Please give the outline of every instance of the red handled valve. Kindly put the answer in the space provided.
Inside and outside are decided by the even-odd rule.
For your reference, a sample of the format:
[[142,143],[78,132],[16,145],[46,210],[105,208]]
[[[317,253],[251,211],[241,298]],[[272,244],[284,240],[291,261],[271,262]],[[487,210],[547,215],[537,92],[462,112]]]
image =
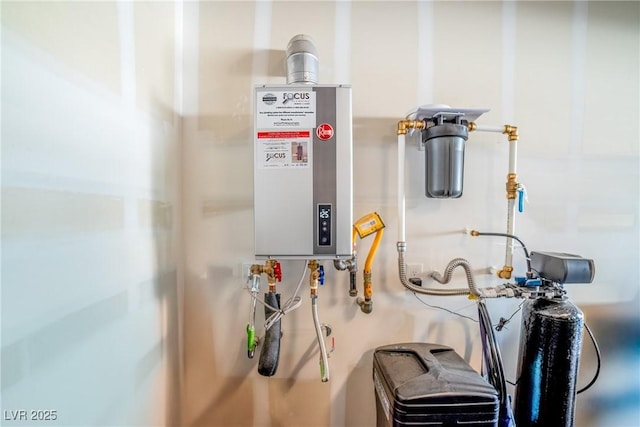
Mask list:
[[274,275],[278,283],[282,281],[282,273],[281,266],[280,262],[276,262],[274,268]]

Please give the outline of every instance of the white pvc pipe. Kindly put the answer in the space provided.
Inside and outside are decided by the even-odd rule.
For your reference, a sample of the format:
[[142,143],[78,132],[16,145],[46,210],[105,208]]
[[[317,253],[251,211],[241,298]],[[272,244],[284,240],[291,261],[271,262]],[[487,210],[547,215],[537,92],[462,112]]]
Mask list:
[[[514,235],[515,229],[515,211],[516,199],[508,199],[507,224],[507,234]],[[513,266],[513,255],[514,247],[512,238],[507,238],[506,241],[505,266]]]
[[505,128],[504,126],[481,125],[476,125],[475,130],[477,131],[492,132],[503,133]]
[[398,134],[398,156],[397,160],[398,168],[397,166],[398,172],[397,183],[398,187],[397,194],[398,199],[397,203],[398,209],[398,242],[405,242],[405,186],[404,188],[405,180],[405,174],[404,170],[405,164],[405,134]]
[[[516,199],[508,199],[507,216],[507,227],[506,234],[515,235],[515,213]],[[517,174],[517,141],[509,141],[509,157],[508,174]],[[505,266],[513,266],[513,249],[514,251],[513,239],[507,237],[505,259]],[[476,125],[475,130],[477,131],[505,133],[505,126],[483,125]]]
[[517,141],[509,141],[509,173],[517,173]]
[[[515,213],[516,199],[508,199],[507,224],[507,229],[506,234],[515,235]],[[509,173],[517,174],[517,141],[509,141]],[[507,237],[505,259],[505,266],[513,266],[513,257],[514,245],[513,239]]]

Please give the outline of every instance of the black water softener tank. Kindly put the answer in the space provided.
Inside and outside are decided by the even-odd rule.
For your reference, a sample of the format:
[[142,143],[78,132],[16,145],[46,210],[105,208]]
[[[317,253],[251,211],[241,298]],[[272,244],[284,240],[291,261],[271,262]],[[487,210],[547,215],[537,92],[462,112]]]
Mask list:
[[499,412],[499,400],[497,391],[477,373],[452,349],[443,345],[423,343],[406,343],[380,347],[375,350],[373,364],[373,376],[376,399],[377,427],[424,426],[440,426],[449,427],[465,425],[472,425],[476,427],[497,427]]
[[518,427],[571,427],[574,423],[576,384],[582,342],[583,314],[580,309],[565,298],[543,299],[528,300],[523,307],[519,354],[518,378],[515,393],[515,418]]

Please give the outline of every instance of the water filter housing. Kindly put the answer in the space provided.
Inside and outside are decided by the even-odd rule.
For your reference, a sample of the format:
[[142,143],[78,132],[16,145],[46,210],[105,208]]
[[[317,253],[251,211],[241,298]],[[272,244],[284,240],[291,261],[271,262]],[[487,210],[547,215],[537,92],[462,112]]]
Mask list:
[[331,259],[351,257],[352,203],[352,118],[351,85],[302,85],[262,85],[255,88],[254,107],[254,220],[255,254],[256,258],[305,259]]
[[462,197],[464,168],[464,154],[465,144],[468,138],[468,125],[489,110],[485,109],[466,109],[454,108],[444,105],[425,105],[418,108],[415,113],[416,119],[425,121],[425,127],[422,131],[422,142],[425,148],[425,195],[430,198],[457,198]]
[[423,132],[426,147],[425,154],[425,180],[426,196],[430,198],[461,198],[463,188],[464,155],[465,143],[468,138],[468,130],[466,125],[453,123],[443,123],[427,128]]

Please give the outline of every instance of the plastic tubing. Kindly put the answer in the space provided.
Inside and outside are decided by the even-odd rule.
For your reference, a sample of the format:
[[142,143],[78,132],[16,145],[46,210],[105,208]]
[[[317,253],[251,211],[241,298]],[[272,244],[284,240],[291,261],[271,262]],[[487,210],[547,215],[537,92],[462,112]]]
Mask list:
[[[514,235],[515,226],[515,209],[516,203],[515,199],[509,199],[507,209],[507,229],[506,234]],[[507,246],[505,254],[505,266],[513,267],[513,254],[514,250],[513,239],[507,237],[506,244]]]
[[529,252],[525,244],[521,239],[514,235],[505,233],[486,232],[474,231],[470,232],[472,236],[489,236],[506,237],[511,240],[516,240],[521,246],[524,252],[527,265],[527,272],[530,273],[532,272],[531,264],[531,260]]
[[[515,235],[515,221],[516,199],[509,199],[507,209],[507,228],[506,233],[510,235]],[[517,174],[517,141],[509,141],[509,173]],[[513,255],[514,249],[513,240],[507,237],[505,257],[505,266],[513,266]]]
[[504,126],[486,125],[480,125],[476,124],[475,129],[476,131],[493,132],[499,133],[503,133],[505,128]]
[[405,174],[404,170],[405,162],[405,147],[406,143],[404,134],[400,134],[398,137],[398,157],[397,161],[398,165],[397,167],[398,171],[398,193],[397,195],[398,199],[397,203],[398,209],[398,242],[405,243],[405,190],[404,186]]
[[320,360],[321,382],[327,382],[330,378],[328,357],[325,344],[321,326],[319,321],[317,305],[317,295],[311,295],[312,307],[312,312],[313,320],[318,342],[320,349]]
[[[507,212],[507,228],[506,233],[510,235],[515,234],[515,215],[516,203],[514,199],[508,199]],[[517,140],[509,140],[509,159],[508,174],[517,174]],[[508,125],[503,126],[487,125],[480,125],[474,124],[474,130],[488,132],[507,133]],[[512,267],[513,265],[513,257],[514,247],[512,239],[508,238],[506,243],[505,262],[505,266]]]

